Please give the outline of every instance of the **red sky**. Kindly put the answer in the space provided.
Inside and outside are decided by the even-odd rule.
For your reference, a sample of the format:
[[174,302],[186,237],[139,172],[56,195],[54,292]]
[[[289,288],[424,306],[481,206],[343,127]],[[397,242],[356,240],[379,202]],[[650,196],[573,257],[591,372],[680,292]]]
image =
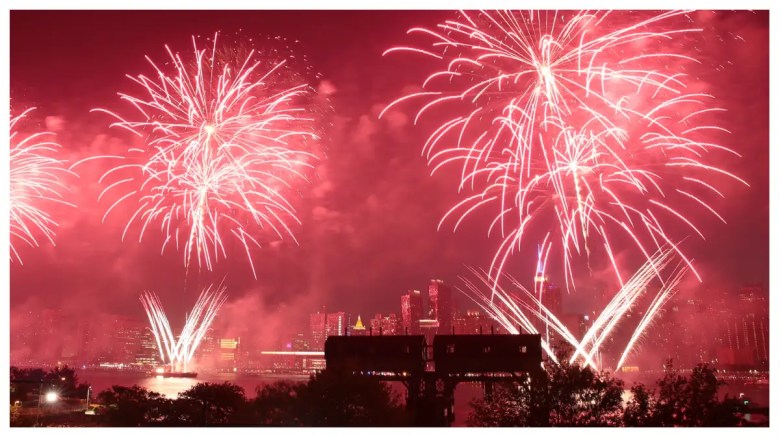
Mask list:
[[[254,279],[244,257],[219,264],[215,271],[185,274],[181,255],[171,250],[160,256],[159,238],[120,242],[122,220],[99,221],[107,205],[96,202],[98,170],[84,173],[72,185],[70,195],[79,208],[53,211],[59,223],[57,247],[23,248],[24,265],[11,263],[11,312],[25,305],[74,308],[142,315],[138,294],[142,289],[156,290],[171,308],[190,306],[201,286],[225,278],[232,300],[246,308],[257,305],[257,318],[283,308],[302,317],[324,304],[331,309],[369,314],[399,310],[399,295],[407,289],[422,289],[431,277],[457,284],[467,265],[487,267],[499,239],[485,239],[484,225],[491,217],[471,219],[455,235],[447,228],[435,231],[440,218],[459,197],[447,172],[431,177],[420,151],[429,130],[412,126],[408,113],[397,112],[379,121],[378,112],[406,88],[418,85],[431,70],[431,64],[411,56],[380,56],[385,49],[409,41],[405,31],[414,26],[431,26],[456,16],[453,11],[322,11],[142,12],[12,11],[11,16],[11,92],[13,108],[38,107],[31,117],[42,126],[45,117],[55,117],[64,122],[57,134],[69,160],[75,161],[98,151],[125,147],[127,136],[108,127],[109,117],[88,111],[96,107],[120,108],[117,92],[135,90],[124,74],[138,74],[148,68],[143,56],[164,60],[164,44],[186,53],[192,35],[235,34],[283,37],[337,91],[330,97],[333,109],[325,139],[326,159],[318,166],[316,180],[294,201],[303,224],[294,231],[301,245],[288,242],[254,253],[259,280]],[[768,12],[701,12],[693,17],[702,28],[700,76],[729,114],[724,126],[732,132],[728,145],[744,156],[728,167],[749,181],[751,189],[734,187],[717,207],[729,224],[704,216],[700,224],[707,241],[691,239],[686,247],[709,286],[768,283]],[[516,266],[533,266],[535,254],[516,256]],[[591,268],[598,273],[604,261],[598,259]],[[585,296],[570,299],[572,303],[588,302]]]

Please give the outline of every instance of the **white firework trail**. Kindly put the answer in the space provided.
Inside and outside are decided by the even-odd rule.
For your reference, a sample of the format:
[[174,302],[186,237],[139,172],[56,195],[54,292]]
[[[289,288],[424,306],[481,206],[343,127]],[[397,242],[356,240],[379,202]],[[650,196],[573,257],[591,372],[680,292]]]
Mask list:
[[155,338],[161,357],[170,367],[172,371],[187,371],[194,354],[208,329],[227,298],[225,293],[226,287],[212,285],[203,290],[195,304],[192,311],[187,317],[183,328],[178,338],[174,336],[173,331],[159,299],[155,293],[147,291],[141,295],[140,300],[148,316],[152,332]]

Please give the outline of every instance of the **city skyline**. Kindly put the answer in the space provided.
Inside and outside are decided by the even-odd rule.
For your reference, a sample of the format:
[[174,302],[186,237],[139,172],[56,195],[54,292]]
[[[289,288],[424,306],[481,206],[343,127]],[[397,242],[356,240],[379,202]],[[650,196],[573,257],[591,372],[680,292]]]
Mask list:
[[[455,330],[455,309],[479,308],[460,292],[474,269],[496,268],[495,288],[501,272],[534,289],[539,314],[530,318],[548,346],[564,338],[573,346],[587,335],[586,315],[595,326],[612,328],[618,319],[647,314],[633,307],[640,294],[626,291],[631,300],[602,315],[630,276],[651,257],[634,234],[607,237],[602,228],[585,226],[593,197],[589,184],[629,174],[653,174],[643,168],[681,149],[670,140],[644,148],[672,147],[663,154],[638,163],[640,169],[588,181],[593,171],[616,164],[590,164],[583,149],[551,175],[572,172],[579,214],[558,221],[582,221],[583,246],[570,236],[577,252],[547,259],[553,244],[543,226],[531,229],[517,250],[506,250],[505,219],[478,210],[452,229],[442,223],[464,196],[457,187],[469,184],[452,167],[433,172],[419,152],[432,149],[430,132],[440,128],[393,104],[405,93],[413,95],[436,62],[392,56],[406,28],[432,27],[456,13],[449,11],[253,12],[253,18],[232,12],[15,11],[12,15],[12,109],[34,107],[14,129],[22,133],[47,129],[62,147],[62,160],[78,164],[78,178],[63,181],[71,204],[51,208],[57,244],[14,248],[18,260],[11,264],[11,313],[20,315],[45,307],[79,315],[136,314],[135,296],[146,289],[157,293],[176,327],[200,290],[209,284],[221,282],[229,294],[214,328],[234,338],[270,346],[293,342],[291,327],[313,326],[311,341],[320,351],[327,336],[347,332],[358,316],[369,334],[389,326],[392,313],[400,332],[430,336]],[[649,201],[669,215],[658,222],[659,211],[639,213],[658,251],[670,244],[689,274],[679,271],[670,290],[658,292],[660,300],[690,300],[712,287],[734,292],[727,300],[739,301],[738,290],[747,283],[768,287],[768,98],[767,13],[698,11],[658,16],[674,25],[693,23],[702,34],[681,69],[694,92],[715,96],[730,116],[713,119],[718,126],[683,127],[684,132],[715,132],[696,147],[722,149],[741,156],[703,182],[696,173],[667,172],[682,181],[686,178],[716,193],[707,203],[677,186],[677,192],[698,201],[723,221],[718,222],[694,213],[688,217],[654,198]],[[256,136],[244,137],[246,113],[223,125],[207,117],[188,126],[191,142],[178,144],[177,123],[137,137],[112,126],[112,121],[136,134],[178,114],[176,107],[155,106],[179,92],[187,103],[188,87],[210,91],[199,73],[190,86],[157,86],[146,80],[174,68],[182,78],[190,69],[176,57],[196,55],[198,69],[211,68],[200,60],[209,51],[227,66],[251,49],[286,57],[285,63],[263,61],[251,66],[280,72],[278,100],[240,106],[254,112],[252,128],[282,144],[292,134],[306,137],[275,151],[269,165],[264,151],[244,161],[218,161],[223,147],[241,145],[227,156],[255,148]],[[105,162],[145,146],[163,151],[139,169],[151,172],[139,190],[152,190],[136,205],[123,199],[137,192],[100,201],[134,178],[103,179],[126,168]],[[131,76],[153,97],[143,104],[162,113],[141,123],[126,121],[118,93],[133,93]],[[268,129],[257,108],[274,108],[293,125]],[[538,188],[545,205],[567,199],[566,190]],[[568,338],[541,315],[546,308],[578,336]],[[640,204],[622,204],[607,185],[603,187],[626,214],[628,224]],[[166,24],[159,33],[136,35],[130,28]],[[79,46],[92,32],[107,33],[97,45]],[[241,91],[248,85],[234,81],[228,68],[220,80]],[[520,330],[518,321],[503,319],[495,324],[510,332]],[[551,69],[537,68],[541,82],[553,80]],[[616,114],[638,109],[620,99]],[[267,169],[266,164],[303,178],[296,180]],[[193,192],[205,174],[227,178],[205,183]],[[63,67],[55,72],[41,67],[42,62],[59,62]],[[635,290],[656,288],[649,276]],[[629,85],[636,82],[631,69],[622,74]],[[747,184],[726,184],[726,174]],[[487,234],[499,222],[502,236]],[[595,163],[609,154],[590,152]],[[668,190],[655,184],[664,203]],[[121,94],[138,106],[137,94]],[[300,97],[303,108],[285,106]],[[555,125],[566,112],[556,107]],[[602,343],[607,332],[586,342]],[[661,86],[648,71],[649,86]],[[673,98],[646,115],[675,103]],[[550,219],[539,215],[536,226]],[[223,188],[239,187],[237,195]],[[760,80],[746,81],[748,72]],[[176,174],[162,186],[153,185]]]
[[[760,286],[745,285],[736,292],[737,301],[730,301],[729,292],[722,290],[708,290],[685,299],[674,297],[662,314],[652,332],[644,337],[640,350],[625,364],[626,368],[647,371],[661,369],[664,357],[673,359],[678,365],[689,366],[702,362],[727,368],[767,370],[769,333],[767,303],[768,291]],[[309,318],[306,324],[288,327],[282,339],[275,343],[265,343],[255,334],[230,332],[220,328],[210,328],[195,356],[197,367],[202,370],[222,369],[228,371],[253,372],[273,362],[275,352],[323,352],[325,339],[329,336],[385,336],[425,334],[429,344],[434,334],[476,334],[505,333],[501,325],[487,315],[473,308],[461,308],[452,312],[452,329],[442,332],[439,321],[422,317],[423,323],[436,328],[428,332],[418,324],[405,328],[402,316],[404,298],[408,293],[399,295],[398,307],[373,314],[365,312],[353,314],[335,309],[318,309],[307,314]],[[159,355],[148,322],[142,319],[120,315],[101,315],[99,319],[66,323],[68,316],[55,309],[46,309],[36,314],[29,315],[12,328],[12,365],[58,364],[79,367],[86,365],[114,368],[123,363],[125,367],[156,366],[166,363]],[[559,309],[561,316],[578,336],[583,335],[596,311],[580,313]],[[282,356],[278,366],[291,366],[290,371],[306,371],[302,357]],[[25,348],[38,348],[49,344],[47,360],[43,361],[25,353]],[[65,333],[65,342],[49,343],[56,333]],[[608,355],[620,354],[609,343],[603,351]],[[429,298],[423,310],[419,315],[431,315]],[[431,279],[430,286],[448,287],[437,279]],[[359,317],[364,330],[354,330]],[[639,317],[640,313],[627,316],[629,322]],[[311,371],[325,363],[314,362]],[[111,330],[100,329],[110,325]]]
[[770,357],[770,10],[561,9],[557,10],[71,10],[17,9],[9,11],[10,132],[8,141],[10,416],[12,426],[414,426],[651,427],[768,426]]

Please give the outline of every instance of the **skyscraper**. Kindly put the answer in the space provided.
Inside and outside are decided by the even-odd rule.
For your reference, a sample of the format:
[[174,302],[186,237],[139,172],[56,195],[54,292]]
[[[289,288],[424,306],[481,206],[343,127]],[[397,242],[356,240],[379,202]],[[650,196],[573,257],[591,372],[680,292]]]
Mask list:
[[401,334],[405,334],[416,335],[420,334],[420,327],[419,322],[423,315],[422,296],[420,290],[409,290],[407,293],[401,296],[401,305],[402,321]]
[[316,351],[323,351],[326,339],[330,336],[342,336],[346,334],[347,328],[349,328],[349,319],[347,313],[343,312],[326,313],[324,309],[320,312],[314,313],[310,315],[310,328],[311,338],[310,347]]
[[452,326],[454,311],[452,292],[450,287],[446,286],[442,280],[434,279],[430,281],[429,290],[429,300],[430,314],[429,318],[438,321],[438,333],[443,334],[450,334],[452,330]]
[[311,314],[310,317],[310,345],[313,350],[318,351],[323,351],[325,339],[327,335],[326,330],[326,321],[327,315],[324,311]]
[[328,313],[326,320],[326,339],[330,336],[343,336],[347,334],[347,329],[349,326],[349,318],[345,312],[341,311],[341,312]]
[[380,335],[390,336],[398,334],[398,320],[396,314],[392,313],[384,317],[382,314],[376,314],[374,318],[370,320],[371,334],[375,336]]

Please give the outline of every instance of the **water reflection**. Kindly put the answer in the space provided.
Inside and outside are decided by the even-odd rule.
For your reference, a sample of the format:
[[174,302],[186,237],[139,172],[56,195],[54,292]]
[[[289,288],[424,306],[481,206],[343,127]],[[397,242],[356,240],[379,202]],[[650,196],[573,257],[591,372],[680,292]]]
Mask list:
[[151,391],[159,393],[168,398],[177,398],[179,393],[187,390],[198,383],[200,383],[200,380],[196,378],[165,378],[161,376],[156,376],[143,379],[137,384]]

